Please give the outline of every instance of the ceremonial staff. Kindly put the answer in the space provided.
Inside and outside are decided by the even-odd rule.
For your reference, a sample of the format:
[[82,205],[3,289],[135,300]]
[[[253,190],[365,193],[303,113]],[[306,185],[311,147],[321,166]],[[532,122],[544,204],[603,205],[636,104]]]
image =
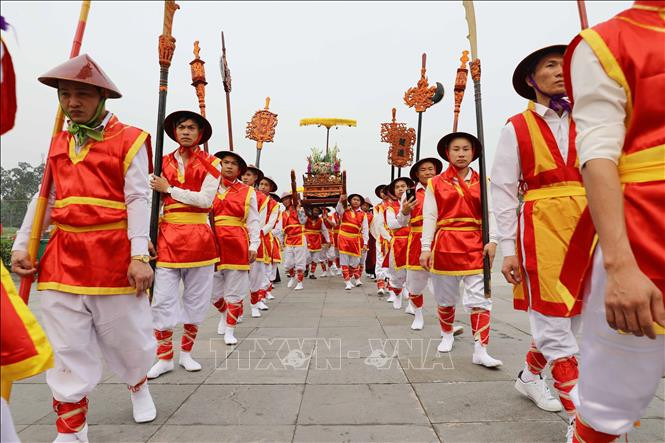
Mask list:
[[587,29],[588,27],[588,22],[586,10],[585,1],[583,0],[577,0],[578,11],[579,13],[581,26],[582,30]]
[[[194,42],[194,51],[195,59],[190,64],[191,69],[192,83],[191,85],[195,87],[196,95],[198,100],[201,117],[206,117],[205,92],[205,87],[207,83],[205,75],[204,61],[200,59],[199,53],[200,51],[199,42],[198,40]],[[204,149],[207,154],[209,152],[207,140],[204,144]]]
[[273,113],[269,111],[270,97],[266,97],[264,109],[256,112],[249,123],[248,121],[246,132],[246,137],[252,140],[256,141],[256,147],[257,151],[256,158],[256,168],[260,167],[260,158],[263,144],[269,142],[273,142],[277,120],[277,114]]
[[416,141],[416,131],[412,128],[407,128],[406,124],[396,122],[396,109],[392,107],[392,118],[391,122],[381,123],[380,127],[381,129],[380,134],[382,142],[389,143],[388,158],[388,162],[391,166],[391,181],[394,180],[395,167],[398,167],[398,178],[401,174],[401,168],[412,164],[413,156],[413,146]]
[[[176,40],[171,35],[173,19],[175,12],[179,7],[174,0],[165,0],[164,5],[163,34],[159,36],[158,50],[160,70],[158,110],[156,140],[154,158],[154,176],[161,176],[162,165],[164,134],[164,129],[163,125],[165,116],[166,101],[168,88],[168,74],[175,47]],[[150,237],[156,251],[157,248],[157,241],[160,203],[160,192],[153,190],[150,227]]]
[[225,45],[224,32],[221,32],[222,48],[222,55],[220,59],[220,67],[226,99],[227,121],[229,144],[229,150],[233,152],[232,122],[231,115],[230,93],[231,91],[231,76],[226,57],[226,49]]
[[467,83],[468,70],[466,67],[468,60],[468,55],[469,51],[464,50],[461,58],[460,59],[461,65],[457,70],[454,91],[454,113],[453,132],[457,132],[459,115],[461,106]]
[[[481,70],[480,61],[477,55],[477,40],[475,14],[473,0],[463,0],[463,4],[466,11],[466,18],[469,30],[468,38],[470,42],[472,60],[470,64],[471,70],[471,75],[474,85],[476,115],[477,137],[484,148],[484,136],[482,116],[481,86],[480,84]],[[485,150],[482,148],[479,156],[479,169],[481,196],[482,218],[482,232],[483,246],[489,242],[489,220],[487,196],[487,182],[485,166]],[[483,262],[484,286],[485,298],[491,298],[491,271],[489,255],[485,255]]]
[[[34,267],[36,264],[42,229],[50,191],[52,186],[53,177],[50,163],[47,158],[36,206],[28,244],[28,253]],[[78,24],[75,33],[69,57],[70,59],[78,56],[79,54],[90,8],[90,1],[82,1]],[[64,122],[64,114],[62,108],[58,105],[52,133],[51,143],[49,149],[49,155],[56,136],[62,129]],[[32,283],[35,276],[27,276],[21,278],[19,293],[24,302],[27,304]]]

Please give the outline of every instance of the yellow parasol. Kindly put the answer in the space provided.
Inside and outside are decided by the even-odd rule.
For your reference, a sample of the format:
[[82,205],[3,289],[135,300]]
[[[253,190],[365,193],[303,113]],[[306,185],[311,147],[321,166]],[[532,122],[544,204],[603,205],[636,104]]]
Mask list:
[[356,120],[351,119],[331,118],[306,118],[300,120],[300,126],[318,125],[319,127],[324,126],[326,129],[326,154],[328,153],[329,137],[329,132],[332,127],[344,126],[355,127],[357,124]]

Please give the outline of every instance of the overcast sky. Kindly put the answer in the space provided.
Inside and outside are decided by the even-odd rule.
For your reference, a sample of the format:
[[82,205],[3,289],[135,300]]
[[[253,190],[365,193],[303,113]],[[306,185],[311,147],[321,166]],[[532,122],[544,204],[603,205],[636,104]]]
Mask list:
[[[331,130],[331,145],[340,145],[343,168],[348,171],[349,191],[370,195],[375,185],[390,179],[386,144],[380,142],[380,123],[390,121],[392,106],[397,108],[397,120],[416,128],[418,114],[403,103],[404,92],[419,80],[421,53],[426,52],[429,83],[440,82],[446,87],[444,99],[424,113],[421,157],[435,155],[437,139],[452,129],[454,80],[462,50],[469,48],[463,2],[203,2],[181,1],[172,26],[177,48],[170,68],[167,113],[179,109],[199,110],[188,66],[193,57],[193,42],[200,39],[201,57],[205,62],[208,85],[206,91],[207,115],[213,126],[211,151],[228,147],[225,100],[219,68],[221,49],[220,30],[225,32],[228,59],[233,79],[231,98],[235,148],[250,162],[255,162],[255,142],[244,138],[246,124],[268,95],[279,120],[274,143],[265,144],[260,166],[278,181],[281,191],[288,189],[289,171],[294,167],[300,176],[306,169],[306,158],[312,146],[325,147],[325,129],[299,126],[301,117],[333,117],[357,119],[358,127]],[[55,91],[37,82],[36,77],[68,58],[81,2],[26,2],[2,1],[2,14],[15,30],[2,34],[13,57],[17,78],[18,112],[15,128],[2,137],[2,167],[12,168],[21,160],[36,164],[46,154],[57,103]],[[542,46],[569,42],[580,29],[576,1],[534,2],[476,2],[479,56],[482,63],[482,86],[486,152],[490,166],[499,132],[507,118],[525,109],[527,103],[512,90],[511,78],[514,67],[525,55]],[[157,40],[163,24],[163,2],[129,2],[93,1],[81,51],[91,54],[120,89],[124,97],[106,104],[122,121],[155,134],[159,75]],[[601,23],[631,5],[629,1],[587,2],[589,24]],[[475,134],[476,129],[472,81],[469,77],[458,128]],[[174,143],[166,137],[165,154],[175,149]]]

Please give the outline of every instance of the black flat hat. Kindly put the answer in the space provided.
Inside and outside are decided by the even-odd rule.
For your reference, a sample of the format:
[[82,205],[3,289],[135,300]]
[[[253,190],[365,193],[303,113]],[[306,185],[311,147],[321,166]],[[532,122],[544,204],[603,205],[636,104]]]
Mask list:
[[381,194],[380,196],[381,191],[382,191],[388,186],[384,184],[381,185],[377,186],[375,189],[375,194],[380,200],[381,198]]
[[201,138],[197,144],[203,144],[209,140],[212,134],[212,128],[208,120],[199,114],[191,111],[183,110],[173,112],[166,117],[164,121],[164,131],[170,138],[178,143],[175,134],[175,127],[177,122],[184,118],[188,118],[196,121],[201,129]]
[[361,202],[361,206],[365,201],[364,197],[359,194],[355,193],[351,193],[353,194],[348,195],[347,200],[348,203],[351,203],[351,199],[354,197],[356,197],[360,198]]
[[536,50],[523,59],[517,66],[514,71],[512,79],[513,86],[516,92],[521,96],[529,100],[536,100],[536,95],[534,89],[526,83],[526,79],[533,71],[540,60],[544,57],[552,53],[559,54],[563,56],[567,47],[566,45],[552,45]]
[[464,138],[471,142],[472,146],[474,150],[474,155],[472,161],[477,159],[480,155],[482,150],[482,145],[477,137],[465,132],[453,132],[442,137],[439,141],[437,145],[437,150],[439,154],[445,161],[449,162],[447,154],[447,149],[450,142],[456,138]]
[[395,187],[398,181],[405,181],[407,184],[408,188],[412,188],[415,186],[415,182],[408,177],[399,177],[395,179],[388,185],[388,191],[392,196],[396,197],[395,191]]
[[221,150],[214,154],[217,158],[222,159],[228,156],[232,156],[238,160],[239,165],[240,169],[239,176],[243,175],[247,169],[247,164],[241,156],[235,152],[228,150]]
[[424,158],[415,163],[411,168],[409,174],[410,178],[415,182],[418,182],[417,173],[419,167],[424,163],[429,162],[434,164],[436,171],[436,175],[440,174],[443,169],[443,163],[439,159],[432,157]]

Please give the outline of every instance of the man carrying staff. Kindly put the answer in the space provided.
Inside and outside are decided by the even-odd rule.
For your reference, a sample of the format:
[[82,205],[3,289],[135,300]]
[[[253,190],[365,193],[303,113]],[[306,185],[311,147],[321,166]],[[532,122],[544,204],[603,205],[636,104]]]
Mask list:
[[439,353],[452,351],[454,339],[453,323],[455,314],[455,306],[460,297],[459,288],[461,282],[464,286],[463,305],[470,314],[470,321],[475,342],[472,363],[490,368],[501,366],[502,362],[490,356],[486,349],[489,342],[491,299],[484,296],[483,260],[486,255],[493,261],[496,245],[492,224],[490,224],[490,242],[483,246],[481,229],[482,217],[480,179],[478,173],[469,167],[470,163],[481,155],[482,145],[476,137],[463,131],[445,135],[439,142],[437,148],[440,156],[450,164],[445,172],[430,179],[424,198],[423,209],[423,227],[420,265],[430,270],[442,333],[442,340],[438,348]]
[[[261,241],[257,251],[257,256],[255,261],[250,264],[249,274],[251,314],[252,318],[257,318],[261,317],[260,310],[269,310],[268,306],[262,301],[264,297],[262,289],[265,277],[265,251],[263,230],[269,218],[268,209],[270,199],[266,193],[262,192],[256,192],[256,195],[259,218],[260,237]],[[264,173],[260,169],[255,166],[250,164],[240,178],[244,184],[255,189],[264,177]]]
[[339,217],[334,208],[330,207],[331,208],[324,208],[323,212],[324,222],[329,232],[331,241],[327,248],[325,250],[328,263],[329,276],[341,275],[341,270],[339,266],[338,233],[339,235]]
[[323,222],[321,215],[321,208],[315,207],[310,210],[304,227],[308,250],[309,253],[308,258],[310,265],[309,279],[316,279],[315,275],[317,264],[321,264],[322,269],[325,273],[326,269],[325,264],[325,259],[322,255],[324,246],[330,243],[329,233],[326,226]]
[[[208,141],[212,133],[212,128],[208,121],[199,114],[188,111],[176,111],[167,116],[164,122],[165,133],[180,146],[162,159],[162,177],[151,175],[150,184],[151,188],[162,193],[163,213],[159,228],[152,312],[154,332],[157,343],[157,361],[146,375],[150,380],[174,369],[172,336],[174,327],[179,323],[184,323],[179,364],[189,371],[198,371],[202,366],[191,357],[191,351],[200,325],[204,319],[210,303],[214,267],[219,258],[213,232],[208,221],[208,214],[219,185],[220,175],[219,166],[220,160],[202,151],[200,145]],[[181,281],[184,286],[181,303],[180,296]]]
[[[56,67],[39,78],[40,82],[57,89],[60,106],[69,120],[67,129],[57,134],[52,144],[48,161],[53,173],[53,184],[47,205],[44,227],[53,223],[56,227],[39,265],[38,290],[42,291],[41,306],[43,324],[56,356],[55,367],[47,372],[46,380],[53,394],[53,407],[56,414],[57,441],[87,441],[87,425],[88,395],[101,380],[104,364],[129,387],[135,422],[150,422],[156,417],[156,409],[148,388],[146,374],[151,364],[155,347],[149,302],[146,291],[151,285],[153,276],[148,253],[150,190],[147,177],[151,169],[151,147],[149,133],[120,122],[116,116],[105,109],[106,98],[121,98],[119,90],[91,57],[85,53]],[[37,202],[32,200],[13,247],[12,269],[21,276],[33,275],[36,271],[26,251]]]
[[271,300],[275,298],[271,293],[272,289],[273,271],[273,267],[276,274],[276,263],[273,256],[273,241],[272,232],[275,227],[280,215],[279,201],[279,197],[273,194],[278,188],[276,183],[271,177],[263,177],[258,184],[258,190],[268,197],[267,209],[265,215],[265,222],[261,230],[261,240],[262,244],[259,251],[263,250],[264,274],[259,297],[261,304],[263,299]]
[[375,194],[381,201],[374,207],[373,228],[375,233],[376,245],[376,263],[375,268],[377,283],[377,294],[381,296],[386,293],[386,281],[388,277],[389,265],[388,261],[389,257],[389,248],[391,237],[386,224],[385,217],[385,211],[389,201],[386,190],[387,185],[380,185],[375,188]]
[[421,330],[425,324],[422,311],[423,299],[423,294],[429,279],[429,272],[420,265],[421,241],[423,226],[423,207],[427,185],[430,179],[440,174],[443,168],[442,162],[436,158],[424,158],[415,163],[411,168],[409,174],[412,180],[417,182],[414,197],[407,199],[406,193],[402,195],[400,210],[397,216],[397,220],[400,226],[408,226],[409,230],[407,246],[406,285],[409,292],[409,298],[414,307],[414,320],[410,329]]
[[238,342],[233,332],[243,311],[243,301],[249,290],[249,265],[255,261],[260,243],[259,217],[256,193],[253,187],[243,184],[239,179],[247,169],[247,164],[241,156],[232,151],[219,151],[214,155],[221,160],[221,168],[222,178],[217,195],[213,202],[213,210],[215,226],[215,233],[219,246],[220,259],[213,280],[213,304],[222,315],[218,327],[218,334],[224,334],[224,340],[227,345],[233,345]]
[[376,255],[375,244],[376,242],[372,228],[374,216],[373,207],[370,197],[365,197],[365,201],[361,208],[366,214],[368,220],[369,234],[369,239],[367,248],[363,253],[361,260],[361,276],[365,270],[372,279],[376,279],[375,272],[375,265]]
[[[588,211],[582,217],[573,237],[560,279],[572,293],[571,303],[583,292],[585,305],[582,313],[582,329],[577,411],[573,442],[609,442],[630,431],[644,414],[656,394],[665,369],[665,309],[663,304],[665,257],[663,235],[665,229],[665,112],[662,98],[665,94],[665,22],[665,1],[656,1],[636,1],[633,6],[607,21],[584,31],[572,41],[565,55],[566,87],[574,103],[572,115],[577,128],[577,142],[585,187],[588,194]],[[594,234],[599,237],[594,249]]]
[[[358,194],[352,194],[348,196],[342,194],[336,208],[336,212],[340,220],[340,227],[338,239],[338,243],[342,273],[345,283],[345,290],[350,290],[355,286],[359,286],[362,284],[359,279],[359,268],[361,255],[367,244],[369,231],[366,214],[360,208],[364,201],[363,197]],[[355,278],[355,282],[350,281],[353,276]]]
[[395,297],[393,304],[393,309],[401,309],[402,305],[403,291],[406,280],[409,230],[409,226],[402,226],[397,219],[397,214],[400,209],[400,201],[408,189],[413,189],[415,184],[409,177],[399,177],[389,184],[387,190],[389,194],[395,197],[387,206],[385,212],[386,223],[391,232],[391,240],[389,254],[389,265],[390,273],[389,290]]
[[[508,282],[514,285],[514,308],[528,311],[533,341],[515,385],[518,391],[529,398],[541,409],[553,412],[560,411],[563,406],[571,419],[576,411],[570,394],[578,378],[576,355],[579,350],[575,336],[579,323],[580,305],[570,311],[564,302],[563,292],[556,286],[572,233],[586,204],[575,144],[575,129],[570,120],[570,104],[564,99],[563,62],[564,45],[554,45],[537,50],[523,59],[514,70],[513,85],[518,94],[530,101],[525,111],[510,118],[501,132],[491,173],[491,193],[498,226],[498,236],[504,258],[502,272]],[[540,374],[549,363],[560,401],[553,397]],[[520,196],[524,203],[520,209]]]
[[284,247],[283,259],[285,271],[290,278],[287,287],[296,290],[302,290],[308,252],[304,226],[307,220],[305,212],[298,201],[296,202],[297,206],[293,206],[293,194],[286,192],[281,197],[281,201],[285,208],[282,218],[277,226],[278,235]]

